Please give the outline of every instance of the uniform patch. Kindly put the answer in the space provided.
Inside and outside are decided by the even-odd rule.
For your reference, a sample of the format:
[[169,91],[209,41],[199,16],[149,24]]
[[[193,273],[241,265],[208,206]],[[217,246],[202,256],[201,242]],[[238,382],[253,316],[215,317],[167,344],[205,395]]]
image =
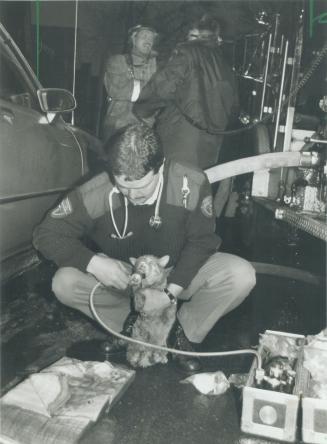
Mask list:
[[67,196],[51,213],[51,217],[56,218],[63,218],[73,213],[73,208],[71,202]]
[[213,216],[213,199],[211,195],[207,195],[203,200],[201,204],[201,211],[204,215],[205,216],[209,218]]

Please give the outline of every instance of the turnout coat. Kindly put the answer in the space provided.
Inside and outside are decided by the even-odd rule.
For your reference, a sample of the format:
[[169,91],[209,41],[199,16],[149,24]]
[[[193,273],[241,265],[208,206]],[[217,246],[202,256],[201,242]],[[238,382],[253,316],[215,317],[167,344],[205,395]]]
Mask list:
[[222,136],[218,133],[226,128],[231,117],[237,113],[239,104],[235,76],[233,71],[223,58],[221,51],[215,42],[209,41],[196,40],[180,44],[176,49],[165,67],[154,74],[150,81],[146,84],[133,108],[134,113],[141,118],[146,118],[150,116],[156,111],[161,111],[158,117],[157,128],[162,141],[165,155],[180,161],[186,161],[200,168],[207,168],[217,163],[222,140]]
[[106,140],[121,128],[129,124],[139,123],[139,121],[132,112],[132,108],[133,104],[132,100],[134,84],[134,80],[140,81],[140,85],[141,89],[156,71],[156,60],[155,55],[151,55],[147,61],[138,63],[134,62],[130,54],[125,54],[121,55],[112,55],[107,62],[104,78],[104,84],[107,94],[107,100],[108,104],[103,126],[103,139]]

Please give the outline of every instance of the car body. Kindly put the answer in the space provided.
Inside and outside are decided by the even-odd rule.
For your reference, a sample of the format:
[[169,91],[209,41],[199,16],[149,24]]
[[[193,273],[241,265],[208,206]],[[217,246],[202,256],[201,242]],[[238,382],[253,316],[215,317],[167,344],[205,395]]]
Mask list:
[[[70,112],[77,106],[73,95],[68,91],[60,89],[43,89],[39,81],[19,49],[0,22],[0,163],[0,248],[2,279],[11,274],[10,264],[13,258],[14,274],[28,262],[25,253],[32,250],[32,233],[35,226],[40,221],[47,210],[54,205],[60,196],[88,172],[87,153],[88,149],[99,152],[101,145],[97,139],[83,131],[65,122],[61,116],[61,112]],[[19,265],[19,256],[25,260]]]

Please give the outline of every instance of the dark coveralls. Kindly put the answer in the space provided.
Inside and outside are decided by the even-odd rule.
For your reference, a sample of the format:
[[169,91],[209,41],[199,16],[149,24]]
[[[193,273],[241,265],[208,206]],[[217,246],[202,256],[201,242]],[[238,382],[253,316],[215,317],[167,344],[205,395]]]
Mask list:
[[224,60],[220,49],[215,42],[203,40],[197,40],[180,44],[176,49],[165,67],[156,72],[144,88],[133,108],[133,112],[140,118],[146,118],[152,115],[156,111],[160,110],[157,121],[157,129],[162,142],[165,155],[178,161],[185,162],[204,169],[214,165],[217,163],[223,136],[216,133],[225,129],[232,115],[237,114],[239,102],[234,72]]

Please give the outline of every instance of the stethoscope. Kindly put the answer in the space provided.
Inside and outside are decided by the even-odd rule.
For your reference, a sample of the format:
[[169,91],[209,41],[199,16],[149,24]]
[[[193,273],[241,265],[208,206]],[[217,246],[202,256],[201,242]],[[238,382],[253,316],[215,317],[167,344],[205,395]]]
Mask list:
[[[133,231],[126,233],[128,225],[128,200],[126,196],[124,196],[125,213],[123,230],[121,233],[116,223],[113,210],[113,195],[122,193],[118,189],[115,185],[110,192],[108,197],[110,213],[112,222],[116,233],[111,233],[111,238],[116,239],[122,240],[127,238],[133,235]],[[162,173],[159,177],[159,186],[154,215],[151,216],[149,220],[149,226],[157,231],[161,227],[162,223],[162,219],[159,214],[159,211],[162,194],[163,186],[163,176]]]

